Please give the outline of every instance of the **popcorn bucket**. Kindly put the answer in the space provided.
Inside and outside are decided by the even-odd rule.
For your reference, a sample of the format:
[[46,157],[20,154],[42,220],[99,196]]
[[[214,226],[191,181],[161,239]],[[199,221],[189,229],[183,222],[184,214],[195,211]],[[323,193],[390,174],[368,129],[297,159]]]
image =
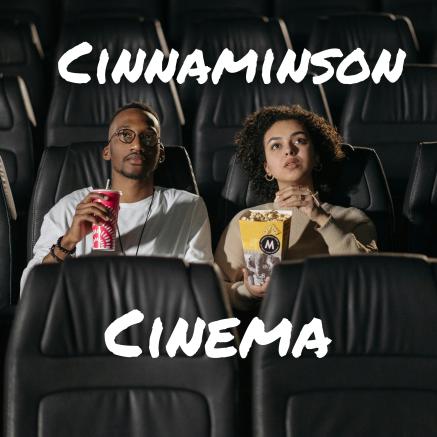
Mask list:
[[239,223],[246,267],[249,273],[248,278],[250,284],[258,286],[263,285],[267,277],[271,275],[273,267],[281,261],[288,247],[292,211],[288,210],[250,210],[240,218]]

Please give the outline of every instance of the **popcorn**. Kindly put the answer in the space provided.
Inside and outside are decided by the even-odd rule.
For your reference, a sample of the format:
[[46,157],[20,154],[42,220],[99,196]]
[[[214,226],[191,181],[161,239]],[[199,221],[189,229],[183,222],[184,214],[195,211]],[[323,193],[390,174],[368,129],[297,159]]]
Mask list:
[[271,210],[263,211],[251,210],[249,217],[243,216],[240,220],[247,221],[256,221],[260,222],[275,221],[285,221],[290,218],[290,214],[285,214],[280,212],[276,210]]

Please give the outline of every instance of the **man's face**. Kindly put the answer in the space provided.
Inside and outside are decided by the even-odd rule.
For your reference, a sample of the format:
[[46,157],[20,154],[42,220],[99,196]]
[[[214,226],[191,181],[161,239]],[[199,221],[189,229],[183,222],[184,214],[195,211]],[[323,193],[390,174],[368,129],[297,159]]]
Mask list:
[[[111,160],[113,171],[122,175],[130,179],[143,180],[151,176],[158,163],[160,150],[159,145],[160,129],[158,121],[151,113],[138,109],[126,109],[118,114],[110,125],[109,132],[109,137],[110,141],[103,151],[103,156],[105,160]],[[129,142],[133,137],[133,141]]]

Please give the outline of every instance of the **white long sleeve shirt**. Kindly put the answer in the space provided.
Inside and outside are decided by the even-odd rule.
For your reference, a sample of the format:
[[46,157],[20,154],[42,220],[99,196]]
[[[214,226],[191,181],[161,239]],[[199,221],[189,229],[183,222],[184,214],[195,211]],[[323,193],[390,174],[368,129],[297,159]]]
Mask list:
[[[199,196],[180,190],[156,187],[149,217],[140,243],[140,234],[149,209],[152,196],[134,203],[120,203],[120,208],[118,216],[118,227],[120,232],[123,248],[126,255],[135,255],[139,243],[138,255],[143,256],[151,255],[181,258],[188,262],[213,262],[210,225],[204,201]],[[58,238],[66,233],[70,226],[77,206],[93,189],[90,187],[77,190],[64,197],[55,204],[45,216],[41,228],[40,236],[35,245],[32,258],[23,272],[20,287],[22,291],[30,270],[42,261]],[[92,251],[92,232],[76,245],[76,256],[91,255],[122,255],[119,238],[116,239],[116,252],[98,251]]]

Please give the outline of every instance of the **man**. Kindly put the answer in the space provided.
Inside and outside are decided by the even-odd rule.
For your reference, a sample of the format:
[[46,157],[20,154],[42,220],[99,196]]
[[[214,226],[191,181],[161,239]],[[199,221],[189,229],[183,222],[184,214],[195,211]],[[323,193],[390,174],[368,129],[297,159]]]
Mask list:
[[[103,159],[111,162],[112,189],[122,191],[117,230],[116,255],[149,255],[179,257],[189,262],[213,262],[211,247],[210,226],[205,205],[199,196],[180,190],[163,188],[154,186],[154,171],[165,158],[165,151],[160,141],[160,127],[157,114],[148,106],[141,103],[131,103],[122,107],[114,114],[109,127],[108,143],[102,153]],[[33,257],[23,272],[21,283],[21,291],[30,270],[35,264],[63,262],[67,256],[80,256],[92,253],[92,225],[100,220],[109,220],[109,211],[101,204],[92,201],[103,196],[93,192],[93,188],[89,187],[75,191],[61,199],[46,215],[42,224],[40,236],[34,247]]]

